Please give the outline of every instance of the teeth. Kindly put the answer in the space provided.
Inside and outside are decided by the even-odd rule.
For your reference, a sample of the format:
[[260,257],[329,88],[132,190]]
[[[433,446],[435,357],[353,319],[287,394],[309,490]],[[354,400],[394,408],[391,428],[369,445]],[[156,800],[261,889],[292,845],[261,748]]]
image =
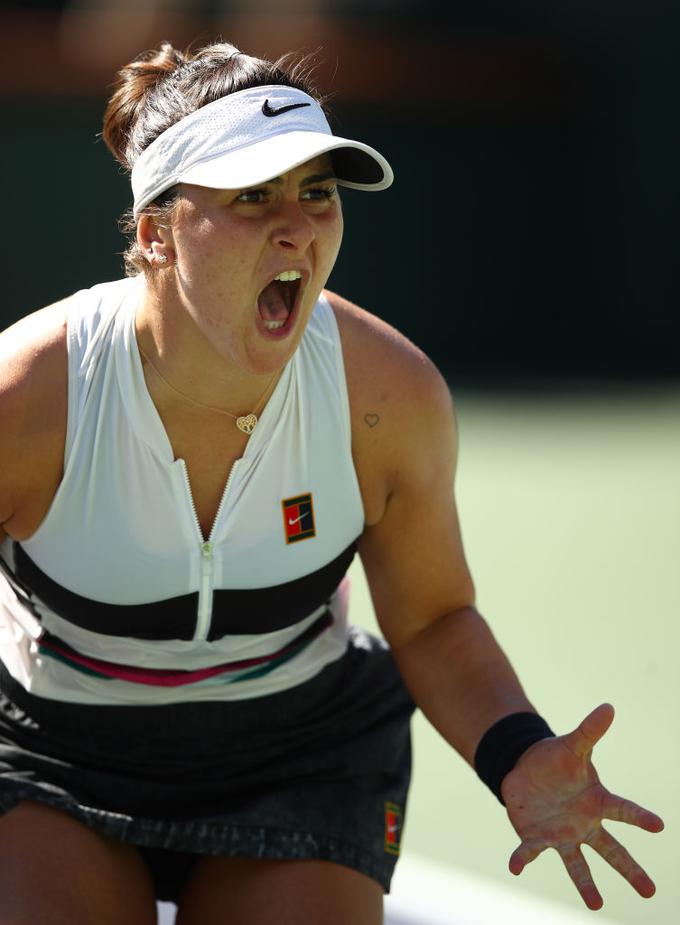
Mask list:
[[265,321],[264,323],[265,327],[269,330],[275,330],[282,327],[285,323],[285,321]]
[[300,271],[296,270],[286,270],[288,271],[283,271],[275,277],[275,280],[280,281],[288,282],[297,280],[301,279],[302,275]]

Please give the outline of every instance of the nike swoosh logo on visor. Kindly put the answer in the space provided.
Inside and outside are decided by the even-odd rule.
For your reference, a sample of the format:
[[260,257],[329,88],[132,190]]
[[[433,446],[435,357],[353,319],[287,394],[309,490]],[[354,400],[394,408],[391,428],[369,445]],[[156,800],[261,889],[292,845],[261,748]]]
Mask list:
[[310,106],[312,104],[306,103],[290,104],[277,108],[270,107],[268,99],[266,99],[262,107],[262,111],[265,116],[271,117],[277,116],[289,111],[296,109]]

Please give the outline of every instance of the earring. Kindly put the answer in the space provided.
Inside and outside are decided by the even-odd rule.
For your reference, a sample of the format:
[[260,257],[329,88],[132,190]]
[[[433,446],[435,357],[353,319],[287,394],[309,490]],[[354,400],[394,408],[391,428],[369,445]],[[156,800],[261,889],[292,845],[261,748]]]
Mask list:
[[160,254],[156,256],[157,261],[162,264],[166,264],[168,260],[168,258],[166,254]]

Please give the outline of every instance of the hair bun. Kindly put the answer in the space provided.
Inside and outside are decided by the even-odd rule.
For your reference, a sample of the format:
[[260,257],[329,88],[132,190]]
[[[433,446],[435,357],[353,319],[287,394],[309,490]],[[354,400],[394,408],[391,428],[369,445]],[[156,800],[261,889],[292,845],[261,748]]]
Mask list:
[[141,108],[145,103],[148,96],[158,85],[163,80],[191,60],[191,56],[174,48],[169,42],[164,42],[159,49],[146,50],[119,71],[113,86],[114,90],[105,113],[102,133],[104,141],[116,160],[120,162],[126,169],[131,170],[135,154],[133,141],[134,125]]

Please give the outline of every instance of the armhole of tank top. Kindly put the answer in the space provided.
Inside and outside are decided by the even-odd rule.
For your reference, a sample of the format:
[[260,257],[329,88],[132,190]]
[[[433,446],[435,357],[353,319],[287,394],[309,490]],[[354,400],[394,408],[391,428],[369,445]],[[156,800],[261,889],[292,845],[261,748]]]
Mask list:
[[338,323],[329,300],[322,294],[319,299],[324,313],[327,319],[326,325],[332,340],[334,356],[337,373],[338,392],[342,406],[342,417],[345,430],[346,445],[351,453],[352,446],[352,436],[351,419],[348,390],[341,336]]

